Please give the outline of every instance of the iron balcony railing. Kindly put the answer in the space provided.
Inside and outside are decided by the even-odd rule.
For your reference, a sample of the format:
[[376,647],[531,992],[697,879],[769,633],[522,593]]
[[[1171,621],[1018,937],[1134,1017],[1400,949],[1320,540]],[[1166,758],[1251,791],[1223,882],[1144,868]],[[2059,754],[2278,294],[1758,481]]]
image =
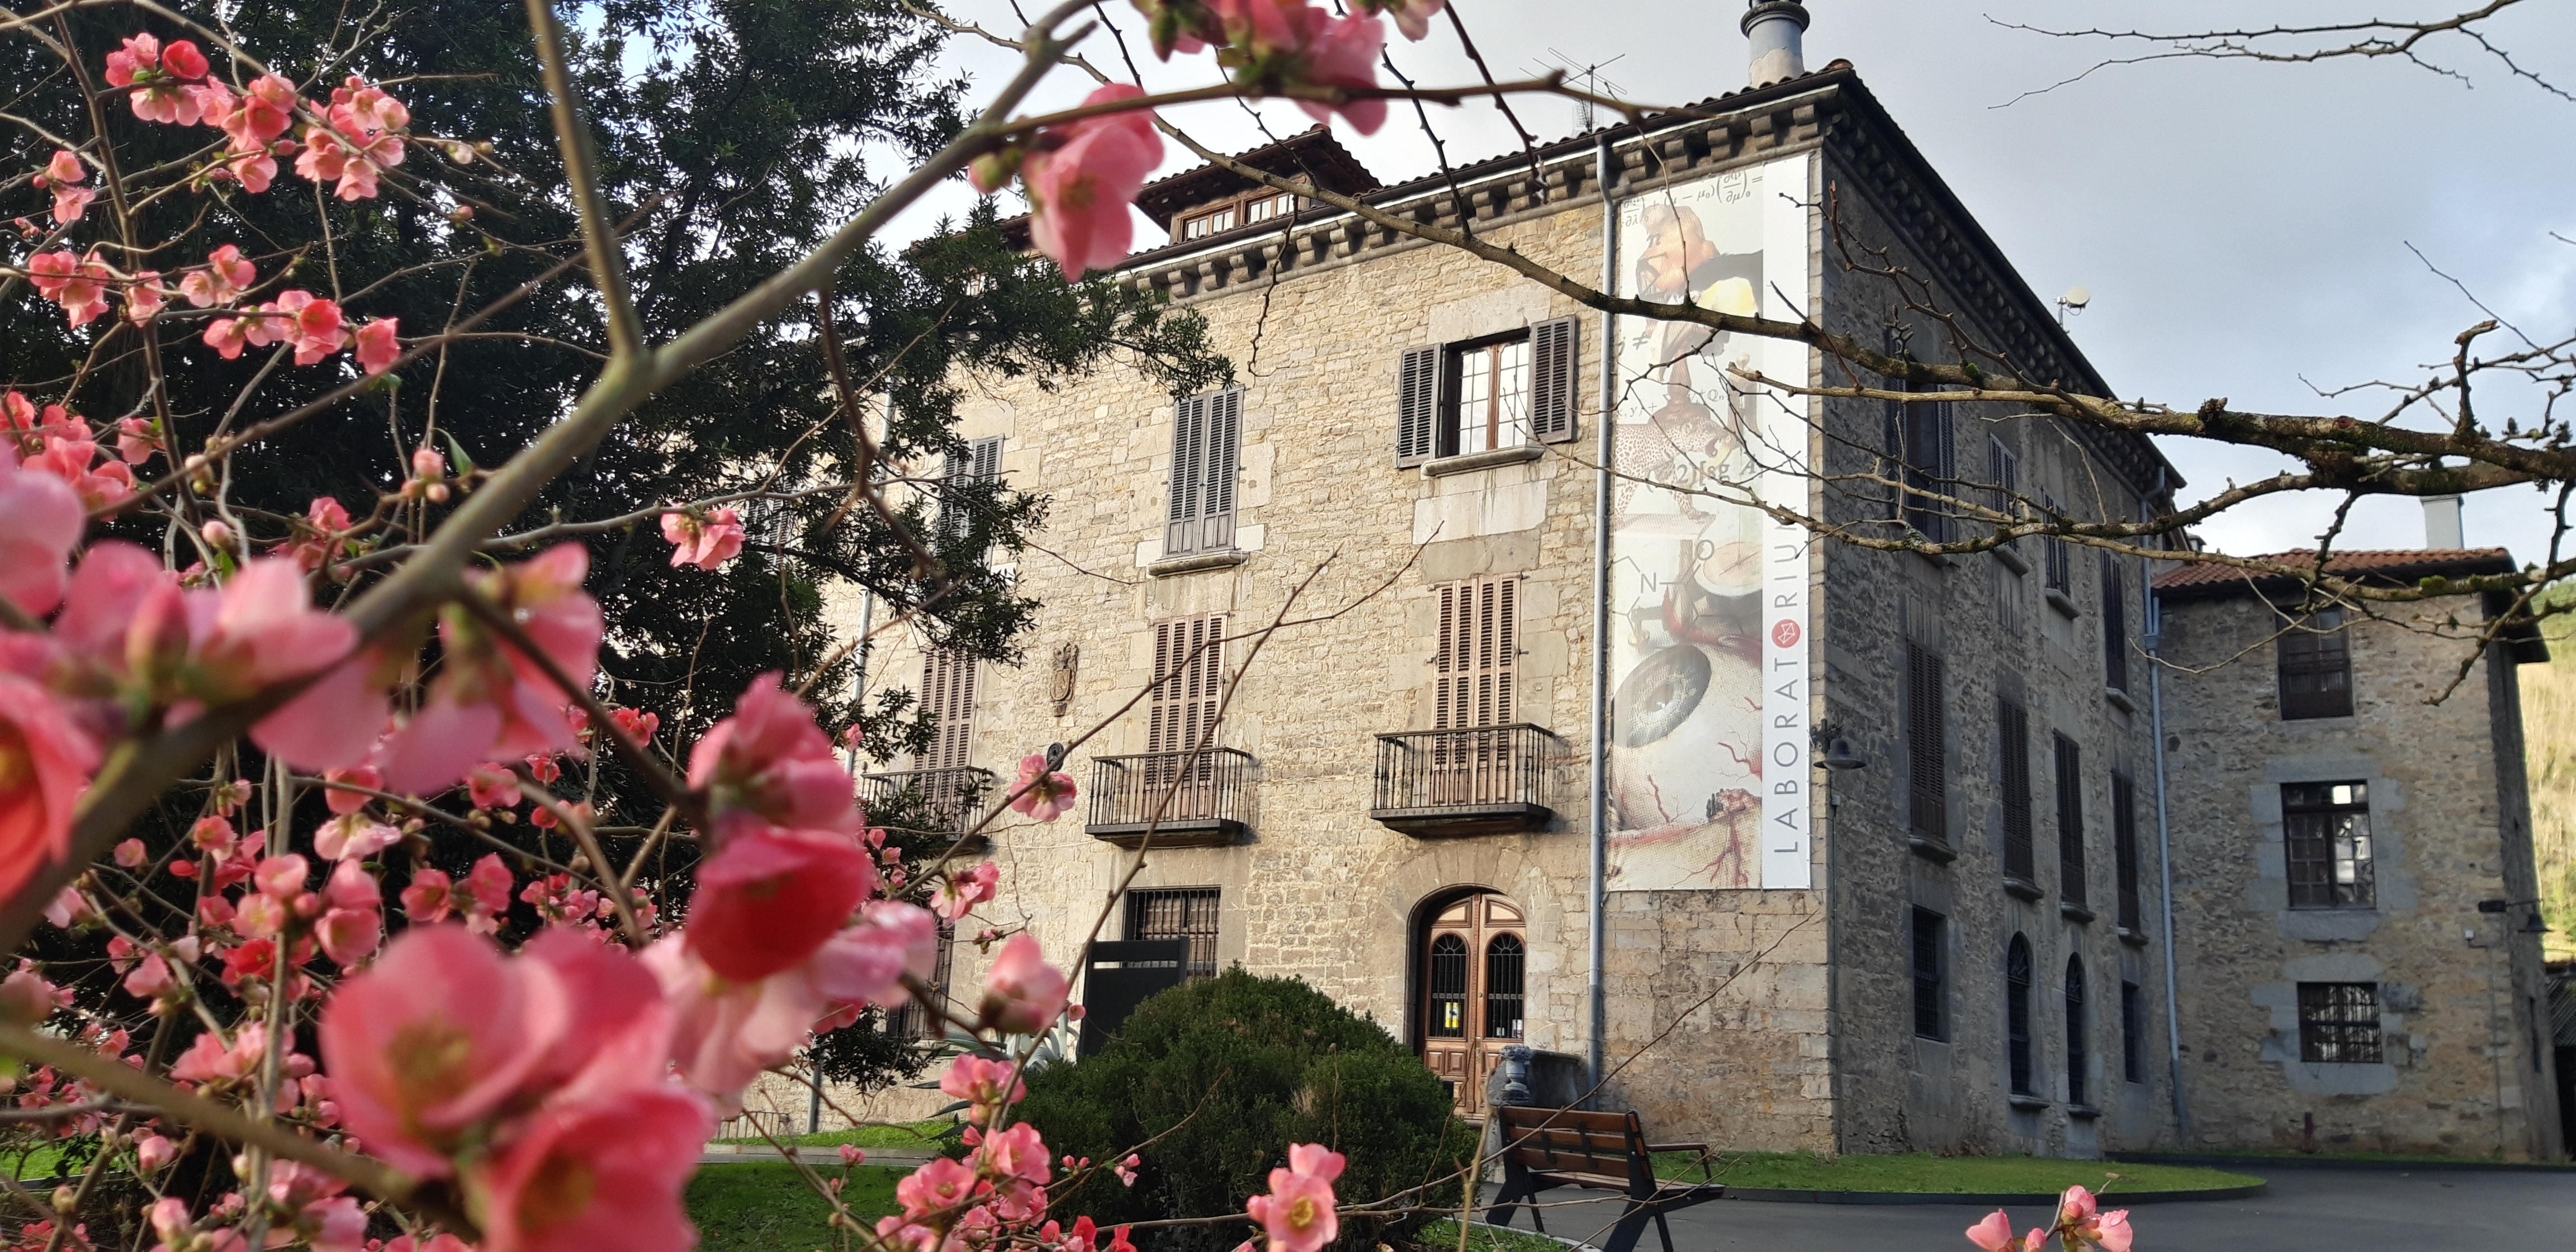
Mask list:
[[1205,846],[1237,842],[1250,828],[1254,758],[1241,750],[1211,747],[1195,752],[1156,753],[1095,758],[1086,827],[1093,836],[1131,847],[1145,839],[1149,829],[1156,847]]
[[873,813],[881,809],[895,809],[905,804],[907,794],[929,833],[956,834],[968,829],[983,816],[982,806],[995,781],[992,773],[977,766],[864,774],[860,776],[860,795]]
[[1521,723],[1468,729],[1378,734],[1372,817],[1405,833],[1431,837],[1542,829],[1553,819],[1557,796],[1557,776],[1566,757],[1564,741],[1537,725]]

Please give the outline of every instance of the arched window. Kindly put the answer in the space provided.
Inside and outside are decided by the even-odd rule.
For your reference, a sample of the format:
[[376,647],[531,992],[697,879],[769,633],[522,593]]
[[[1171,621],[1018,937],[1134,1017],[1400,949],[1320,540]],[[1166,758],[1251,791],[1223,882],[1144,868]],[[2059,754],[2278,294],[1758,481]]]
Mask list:
[[2008,945],[2006,974],[2007,983],[2008,1046],[2010,1090],[2015,1095],[2034,1095],[2031,1022],[2032,958],[2026,939],[2017,933]]
[[2070,1105],[2088,1104],[2086,1085],[2088,1070],[2085,974],[2079,958],[2071,956],[2066,967],[2064,986],[2064,1011],[2066,1035],[2067,1098]]
[[1512,933],[1495,935],[1488,943],[1485,956],[1484,1005],[1484,1033],[1487,1038],[1518,1039],[1523,1036],[1525,951],[1522,941]]
[[1430,1014],[1425,1033],[1434,1037],[1464,1037],[1465,1025],[1469,953],[1465,940],[1455,935],[1441,935],[1433,943],[1430,960]]

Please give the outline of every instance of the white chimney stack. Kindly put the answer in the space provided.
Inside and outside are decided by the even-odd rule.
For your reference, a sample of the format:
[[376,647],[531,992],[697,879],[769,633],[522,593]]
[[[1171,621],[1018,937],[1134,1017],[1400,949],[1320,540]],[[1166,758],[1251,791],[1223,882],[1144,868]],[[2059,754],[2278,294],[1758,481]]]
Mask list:
[[1750,65],[1748,87],[1758,87],[1805,74],[1801,36],[1811,22],[1806,8],[1795,0],[1753,0],[1740,24],[1749,41]]
[[2425,521],[2426,548],[2436,550],[2458,550],[2464,548],[2461,495],[2424,496],[2422,503]]

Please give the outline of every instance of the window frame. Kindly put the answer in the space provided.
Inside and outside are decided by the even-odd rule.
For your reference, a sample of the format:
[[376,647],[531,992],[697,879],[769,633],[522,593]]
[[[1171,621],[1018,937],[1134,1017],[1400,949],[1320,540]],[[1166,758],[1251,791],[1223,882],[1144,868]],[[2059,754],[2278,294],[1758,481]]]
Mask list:
[[2124,1081],[2141,1085],[2146,1082],[2144,1057],[2145,1033],[2147,1028],[2144,989],[2140,984],[2123,979],[2120,983],[2120,1000],[2122,1027],[2122,1064]]
[[2117,553],[2103,553],[2101,567],[2102,591],[2102,634],[2106,688],[2126,695],[2130,693],[2128,615],[2129,609],[2125,570]]
[[[2308,720],[2354,716],[2356,704],[2350,638],[2350,622],[2341,608],[2327,608],[2305,615],[2285,628],[2275,641],[2278,708],[2283,720]],[[2315,681],[2316,690],[2293,690],[2293,682]],[[2329,617],[2332,625],[2320,624]]]
[[2075,1106],[2089,1106],[2089,1066],[2090,1062],[2088,997],[2089,981],[2079,955],[2070,955],[2064,971],[2062,989],[2065,1035],[2065,1058],[2067,1102]]
[[1956,496],[1955,402],[1944,400],[1900,403],[1900,523],[1932,543],[1948,543],[1953,537],[1954,506],[1931,496]]
[[1538,378],[1537,345],[1533,327],[1446,344],[1441,347],[1441,385],[1434,431],[1435,459],[1468,454],[1465,417],[1462,411],[1467,381],[1464,369],[1469,356],[1491,354],[1499,362],[1491,373],[1498,383],[1504,369],[1499,363],[1500,351],[1518,344],[1521,348],[1518,439],[1506,442],[1505,437],[1514,423],[1499,412],[1508,399],[1498,388],[1483,401],[1495,411],[1487,419],[1492,442],[1471,452],[1499,451],[1539,445],[1535,407]]
[[2136,784],[2126,773],[2115,769],[2111,773],[2111,798],[2114,845],[2117,927],[2132,935],[2142,933],[2143,921],[2142,887],[2139,860],[2139,833],[2137,819]]
[[2017,933],[2008,941],[2005,970],[2007,1027],[2006,1031],[2008,1088],[2010,1095],[2037,1097],[2038,1076],[2034,1049],[2034,1034],[2031,998],[2035,978],[2032,954],[2026,937]]
[[2000,695],[1997,700],[1997,725],[1999,788],[2003,802],[2004,838],[2003,874],[2008,878],[2037,888],[2034,801],[2031,775],[2028,709],[2019,703]]
[[[1293,193],[1264,187],[1196,207],[1176,217],[1171,230],[1171,243],[1189,243],[1218,237],[1237,229],[1292,218],[1309,206],[1305,199]],[[1256,205],[1269,210],[1257,218],[1252,211]],[[1279,201],[1296,201],[1293,205],[1281,206]],[[1222,225],[1212,224],[1219,218],[1226,218]]]
[[[1182,965],[1184,983],[1214,977],[1218,971],[1216,951],[1221,939],[1223,909],[1221,888],[1216,886],[1133,888],[1126,895],[1122,934],[1126,940],[1183,939],[1191,945]],[[1157,905],[1177,905],[1181,914],[1178,926],[1159,924],[1152,915]]]
[[[2280,789],[2284,867],[2291,910],[2368,910],[2376,908],[2375,849],[2367,780],[2284,783]],[[2310,874],[2303,882],[2302,867],[2323,866],[2322,875]],[[2335,790],[2352,788],[2349,799],[2333,799]],[[2321,819],[2327,824],[2324,830],[2301,830]],[[2353,870],[2348,882],[2341,871],[2348,864]],[[2314,793],[2314,799],[2296,793]],[[2356,819],[2339,823],[2336,818]]]
[[2300,1060],[2312,1064],[2385,1064],[2385,1042],[2378,983],[2372,982],[2347,983],[2303,982],[2297,984]]
[[1245,389],[1239,386],[1192,396],[1176,402],[1170,467],[1167,479],[1163,556],[1170,557],[1235,550],[1238,500],[1236,490],[1239,475]]
[[1909,919],[1910,969],[1913,980],[1913,1030],[1916,1037],[1945,1042],[1950,1038],[1946,995],[1946,916],[1921,906],[1911,906]]
[[1946,781],[1946,664],[1942,654],[1923,643],[1906,639],[1906,727],[1908,774],[1908,830],[1913,837],[1925,839],[1946,848],[1950,845]]
[[2052,731],[2053,758],[2056,772],[2058,843],[2060,872],[2059,891],[2062,903],[2085,906],[2089,898],[2083,813],[2081,745],[2061,731]]

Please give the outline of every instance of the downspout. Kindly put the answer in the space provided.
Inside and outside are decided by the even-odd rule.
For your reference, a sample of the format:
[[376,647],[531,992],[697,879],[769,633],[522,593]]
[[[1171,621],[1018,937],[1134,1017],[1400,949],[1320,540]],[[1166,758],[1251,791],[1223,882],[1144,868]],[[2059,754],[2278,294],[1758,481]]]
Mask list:
[[[1613,421],[1618,391],[1615,358],[1615,315],[1601,314],[1600,406],[1597,427],[1590,758],[1588,809],[1590,832],[1588,891],[1588,1071],[1595,1086],[1604,1080],[1606,1072],[1606,1025],[1607,739],[1609,731],[1609,587],[1611,544]],[[1612,192],[1616,176],[1614,144],[1606,134],[1597,144],[1598,182],[1602,203],[1602,291],[1616,292],[1617,208]]]
[[[2142,598],[2148,618],[2144,643],[2149,659],[2151,722],[2156,778],[2156,806],[2159,843],[2160,897],[2163,927],[2162,950],[2169,1052],[2169,1081],[2180,1145],[2189,1143],[2187,1102],[2183,1082],[2181,1045],[2179,1032],[2175,916],[2173,893],[2165,733],[2162,714],[2160,646],[2161,638],[2161,607],[2153,589],[2153,560],[2142,556]],[[2165,471],[2159,466],[2157,496],[2163,495]]]

